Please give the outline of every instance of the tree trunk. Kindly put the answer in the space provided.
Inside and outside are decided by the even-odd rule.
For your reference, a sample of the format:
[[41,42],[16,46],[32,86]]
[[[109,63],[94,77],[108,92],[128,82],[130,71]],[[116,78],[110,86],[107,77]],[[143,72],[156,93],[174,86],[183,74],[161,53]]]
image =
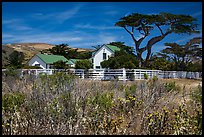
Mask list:
[[163,35],[155,37],[149,40],[146,46],[147,50],[147,55],[144,63],[144,67],[148,65],[151,53],[152,49],[152,46],[158,42],[164,39],[167,35],[171,33],[170,31],[168,32],[167,32]]

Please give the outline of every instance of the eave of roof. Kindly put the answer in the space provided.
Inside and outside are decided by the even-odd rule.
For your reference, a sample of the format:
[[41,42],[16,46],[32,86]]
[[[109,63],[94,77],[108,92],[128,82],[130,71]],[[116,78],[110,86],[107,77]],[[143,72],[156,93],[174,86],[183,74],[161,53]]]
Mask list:
[[115,46],[108,44],[109,45],[104,45],[100,47],[100,48],[93,52],[92,53],[92,57],[104,46],[105,46],[114,53],[117,51],[118,51],[122,50],[116,46]]

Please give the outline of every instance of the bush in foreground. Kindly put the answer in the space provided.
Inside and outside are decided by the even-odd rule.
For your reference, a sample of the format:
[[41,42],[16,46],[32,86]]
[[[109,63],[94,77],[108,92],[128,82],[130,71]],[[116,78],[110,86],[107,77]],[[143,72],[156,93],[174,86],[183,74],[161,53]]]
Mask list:
[[[184,88],[179,87],[173,83],[166,83],[159,80],[148,80],[141,82],[135,82],[131,84],[115,81],[107,82],[82,80],[72,75],[66,75],[63,73],[57,73],[53,75],[42,75],[37,78],[18,79],[15,81],[16,87],[9,90],[7,90],[7,83],[9,86],[9,81],[3,81],[2,94],[2,135],[44,135],[48,134],[53,135],[61,134],[68,135],[89,134],[93,135],[98,134],[103,135],[108,134],[143,135],[154,134],[152,135],[162,134],[174,134],[178,135],[185,134],[202,134],[202,107],[201,103],[198,103],[202,97],[202,89],[199,87],[192,91],[192,97],[183,96],[189,100],[182,103],[183,102],[176,102],[176,97],[184,92]],[[13,89],[19,89],[17,91]]]

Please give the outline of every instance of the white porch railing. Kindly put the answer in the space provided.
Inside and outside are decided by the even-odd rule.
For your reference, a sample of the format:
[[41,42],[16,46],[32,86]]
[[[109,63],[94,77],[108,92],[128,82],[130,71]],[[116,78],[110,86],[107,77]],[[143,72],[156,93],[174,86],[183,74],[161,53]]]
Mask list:
[[[156,76],[159,78],[184,78],[197,79],[202,78],[202,72],[196,72],[176,71],[169,71],[155,70],[135,69],[126,69],[122,68],[124,69],[91,69],[84,71],[86,70],[80,69],[66,69],[68,70],[60,69],[19,69],[18,72],[20,72],[20,76],[29,75],[34,75],[37,77],[39,74],[44,73],[50,75],[60,71],[62,72],[75,74],[76,75],[83,79],[86,78],[97,80],[111,80],[115,79],[122,80],[134,80],[145,79],[144,74],[147,74],[150,79]],[[2,69],[2,72],[6,71],[6,69]]]

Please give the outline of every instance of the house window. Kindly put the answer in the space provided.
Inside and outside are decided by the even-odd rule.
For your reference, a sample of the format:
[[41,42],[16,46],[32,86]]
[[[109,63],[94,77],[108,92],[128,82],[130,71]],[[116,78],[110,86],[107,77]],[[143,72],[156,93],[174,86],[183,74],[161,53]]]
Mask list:
[[40,64],[35,64],[35,66],[40,67]]
[[100,69],[100,66],[96,66],[96,69]]
[[92,63],[94,63],[94,59],[92,57]]
[[103,60],[106,60],[106,53],[103,53]]

